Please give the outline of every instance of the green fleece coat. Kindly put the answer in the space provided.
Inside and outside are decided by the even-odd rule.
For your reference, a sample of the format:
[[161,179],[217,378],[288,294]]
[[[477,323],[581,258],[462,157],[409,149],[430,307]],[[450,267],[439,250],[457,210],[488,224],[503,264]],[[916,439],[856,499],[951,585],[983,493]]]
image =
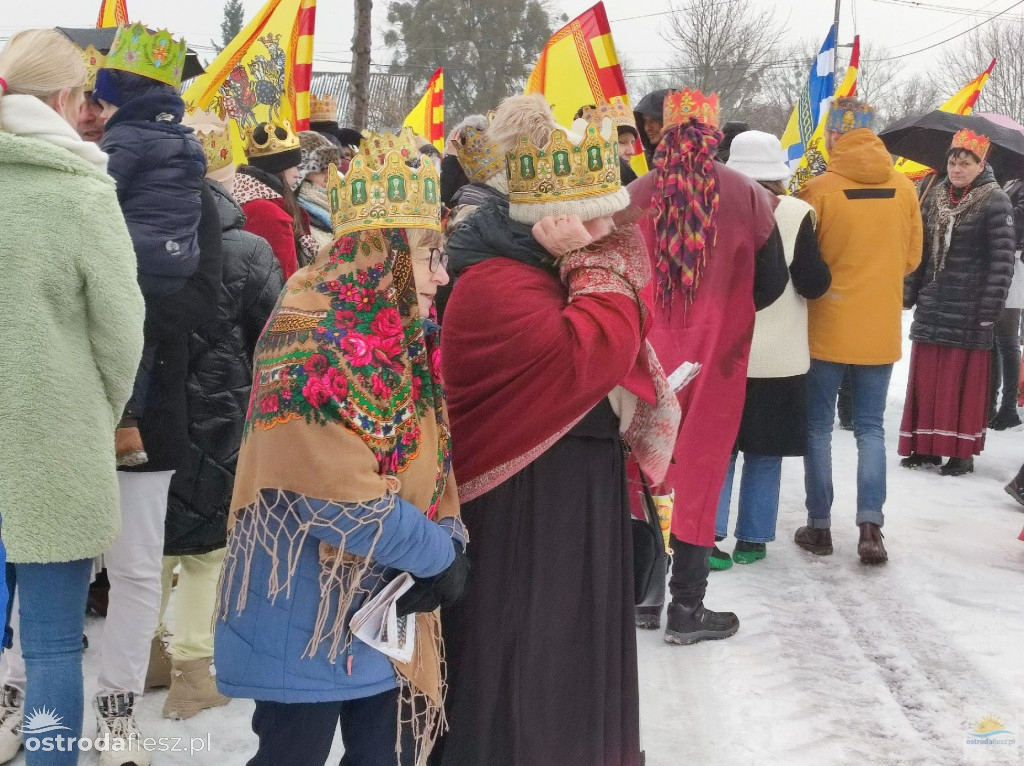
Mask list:
[[109,549],[120,530],[118,483],[115,469],[114,430],[130,392],[141,354],[144,307],[137,281],[134,250],[117,201],[114,182],[90,162],[51,142],[0,131],[0,316],[0,514],[8,561],[16,563],[63,562],[93,557]]

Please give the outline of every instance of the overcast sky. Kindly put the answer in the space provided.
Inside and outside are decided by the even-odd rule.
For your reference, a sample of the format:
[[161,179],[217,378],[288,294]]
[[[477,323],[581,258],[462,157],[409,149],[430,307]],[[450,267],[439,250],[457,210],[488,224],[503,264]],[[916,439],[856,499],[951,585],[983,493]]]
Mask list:
[[[972,27],[997,12],[1013,7],[1003,18],[1019,17],[1024,8],[1017,0],[842,0],[841,42],[849,42],[856,31],[864,42],[891,48],[892,54],[907,54],[942,41]],[[670,50],[660,35],[671,0],[604,0],[619,54],[638,69],[663,67]],[[130,16],[152,26],[166,26],[176,33],[182,33],[203,57],[211,57],[210,40],[219,37],[219,26],[222,16],[222,0],[126,0]],[[21,28],[47,26],[94,26],[100,0],[0,0],[0,40]],[[319,0],[317,5],[316,64],[319,69],[345,70],[350,59],[352,27],[352,0]],[[778,18],[786,23],[787,37],[795,41],[814,40],[816,46],[824,38],[834,14],[834,0],[752,0],[763,7],[774,8]],[[941,47],[905,58],[907,67],[923,72],[934,66]],[[554,0],[554,5],[573,17],[589,7],[596,0]],[[374,2],[374,24],[378,39],[385,26],[387,0]],[[243,0],[248,19],[264,0]],[[375,42],[375,55],[385,62],[389,54]]]

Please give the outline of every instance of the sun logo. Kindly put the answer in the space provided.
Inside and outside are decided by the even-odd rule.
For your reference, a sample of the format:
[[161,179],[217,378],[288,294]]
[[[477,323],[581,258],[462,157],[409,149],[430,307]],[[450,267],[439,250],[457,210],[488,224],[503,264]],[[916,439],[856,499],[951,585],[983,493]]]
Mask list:
[[1003,720],[997,716],[991,715],[986,715],[977,722],[971,734],[980,737],[987,737],[999,734],[1009,733],[1005,728],[1005,724]]
[[50,710],[44,707],[42,710],[34,709],[30,715],[26,717],[23,733],[26,735],[34,735],[57,730],[70,730],[70,727],[62,725],[62,717],[57,714],[55,709]]

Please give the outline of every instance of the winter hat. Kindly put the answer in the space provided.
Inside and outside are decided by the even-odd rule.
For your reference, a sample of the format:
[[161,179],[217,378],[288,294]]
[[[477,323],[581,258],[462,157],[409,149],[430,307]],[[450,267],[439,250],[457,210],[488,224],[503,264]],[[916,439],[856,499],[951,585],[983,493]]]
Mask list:
[[517,222],[531,225],[548,216],[578,215],[582,222],[612,215],[630,206],[630,195],[622,186],[616,135],[610,119],[606,118],[600,128],[581,119],[576,121],[570,129],[556,127],[543,149],[536,146],[530,136],[523,136],[515,147],[506,154],[506,176],[509,187],[510,217]]
[[314,131],[301,131],[298,135],[301,148],[301,161],[298,166],[299,176],[298,185],[302,184],[310,174],[326,171],[331,164],[340,165],[340,152],[336,145],[323,135]]
[[791,175],[790,169],[782,159],[783,155],[780,140],[772,134],[759,131],[746,131],[736,136],[733,140],[727,166],[757,181],[787,181]]
[[725,164],[729,158],[732,143],[737,136],[750,130],[749,124],[743,121],[727,121],[722,128],[723,140],[718,149],[717,160]]

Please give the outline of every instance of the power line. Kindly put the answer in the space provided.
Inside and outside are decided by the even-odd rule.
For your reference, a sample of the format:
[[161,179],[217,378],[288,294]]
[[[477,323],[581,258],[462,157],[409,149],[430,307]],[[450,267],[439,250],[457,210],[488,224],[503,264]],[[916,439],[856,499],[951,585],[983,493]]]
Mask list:
[[[932,37],[960,23],[959,20],[951,23],[920,37],[902,43],[898,43],[895,47],[898,48],[912,45],[930,37]],[[999,1],[997,0],[991,0],[987,4],[978,10],[979,15],[986,8],[987,8]]]
[[972,27],[942,41],[908,53],[870,60],[864,63],[875,63],[909,57],[935,48],[965,35],[998,18],[1014,8],[1024,5],[1024,0],[1019,0],[1003,11],[979,23]]

